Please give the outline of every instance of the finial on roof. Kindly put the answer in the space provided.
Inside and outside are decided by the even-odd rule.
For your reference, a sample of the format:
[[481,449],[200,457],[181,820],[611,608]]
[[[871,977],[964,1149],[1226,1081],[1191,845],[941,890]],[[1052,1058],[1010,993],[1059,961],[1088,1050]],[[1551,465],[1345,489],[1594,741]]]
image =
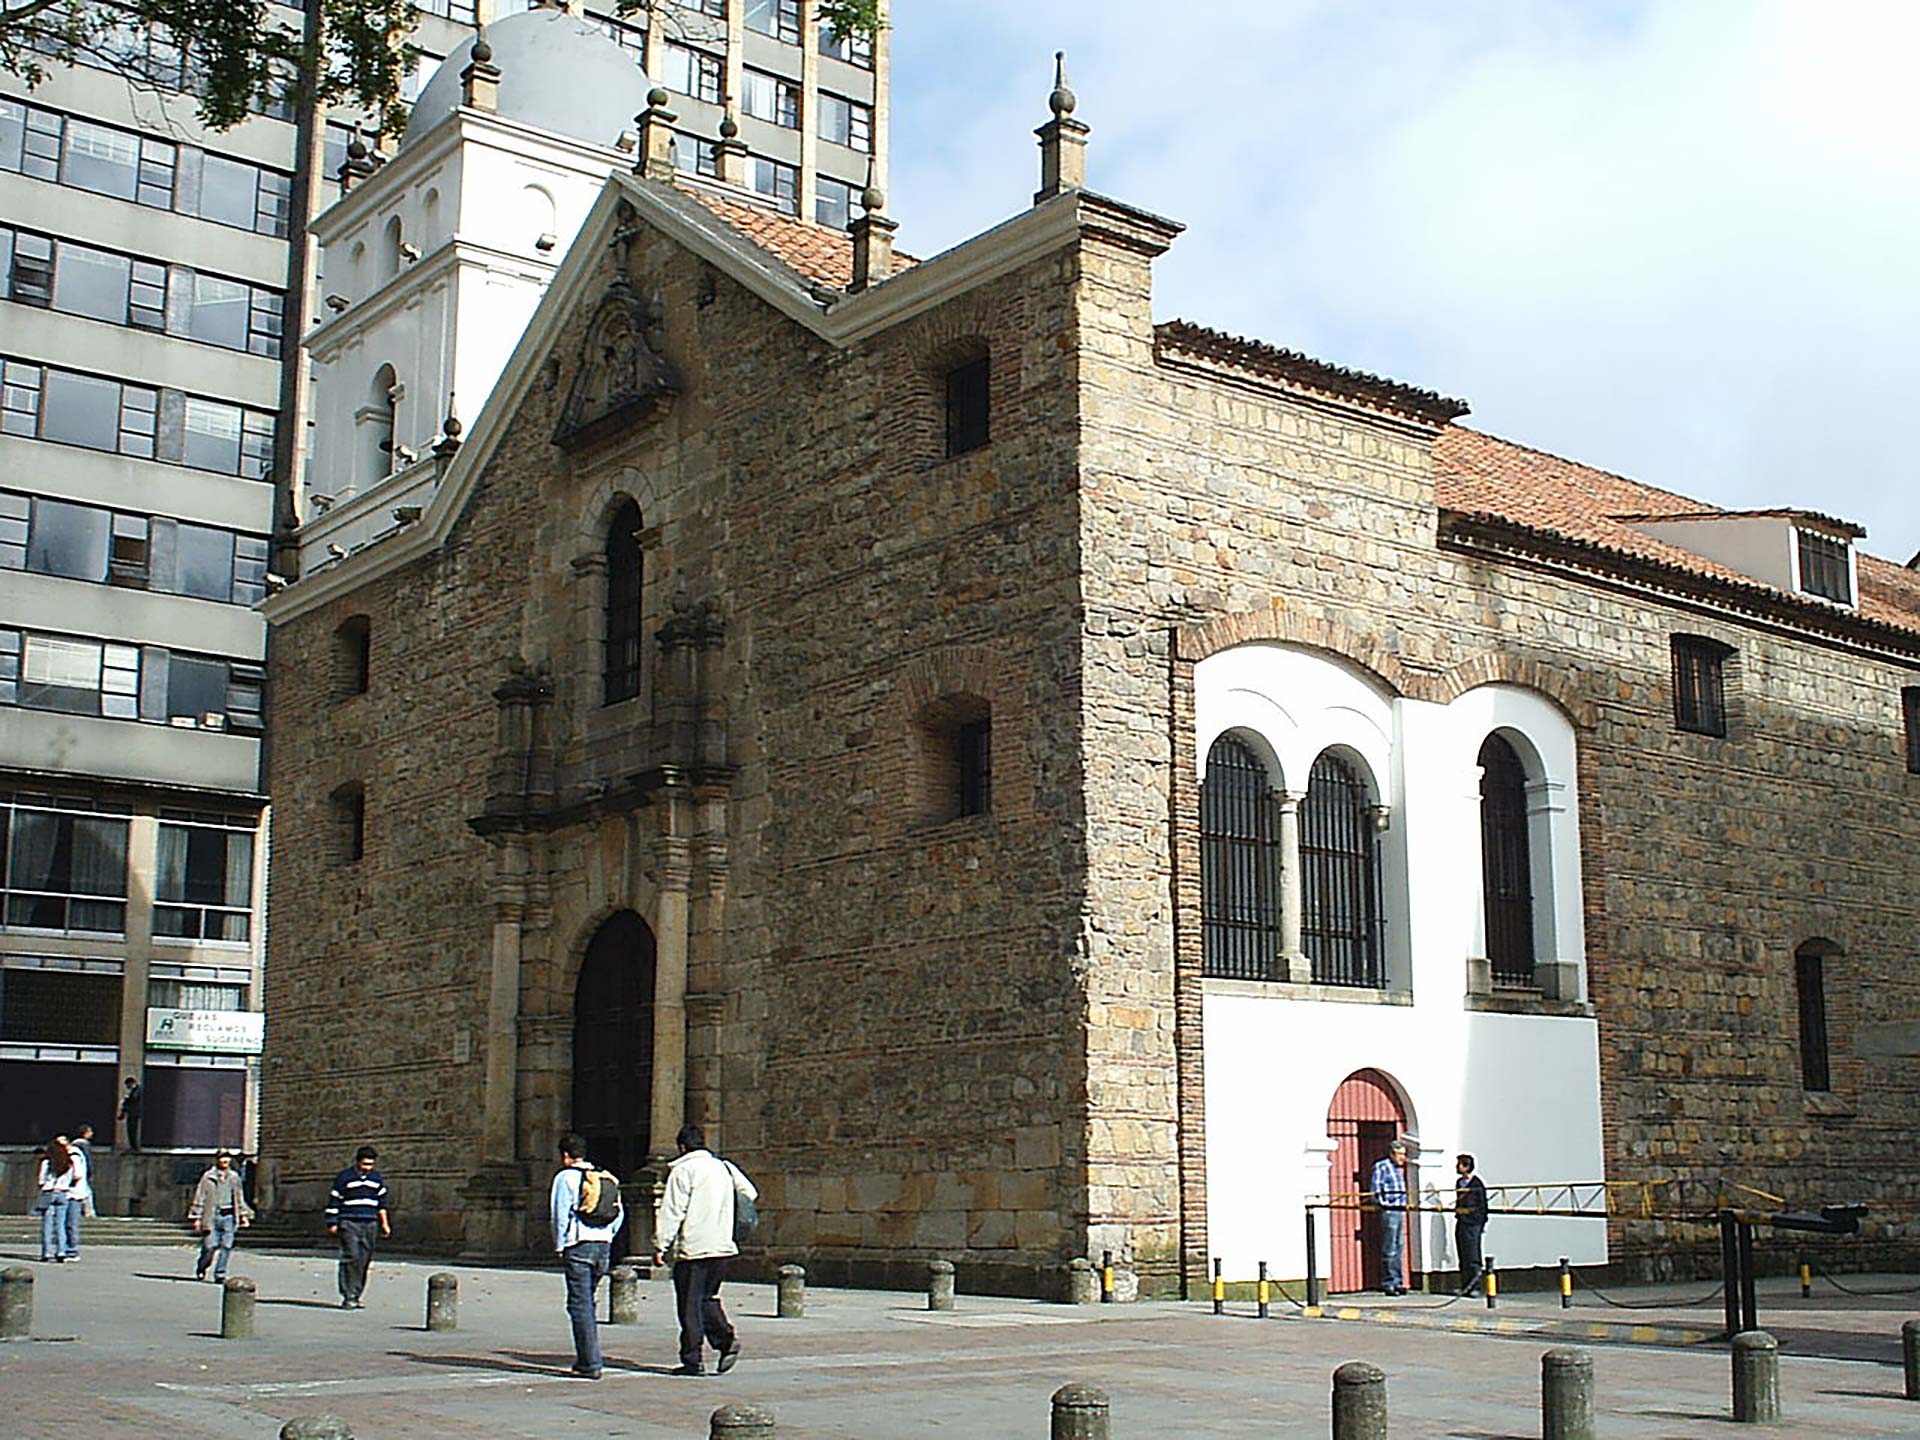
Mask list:
[[729,93],[724,102],[724,114],[718,130],[719,138],[713,147],[716,176],[724,184],[746,187],[748,175],[748,149],[745,141],[739,138],[740,131],[734,98]]
[[655,86],[648,92],[647,102],[650,106],[659,107],[666,107],[670,101],[670,93],[665,87]]
[[719,133],[722,139],[731,140],[739,134],[739,127],[731,111],[724,115],[719,127]]
[[350,189],[353,183],[374,173],[376,166],[370,156],[369,150],[356,125],[347,148],[346,158],[338,169],[336,176],[344,191]]
[[485,63],[492,61],[494,53],[490,44],[485,38],[484,25],[477,32],[475,41],[470,51],[470,57],[474,62]]
[[886,196],[877,182],[874,158],[869,156],[867,183],[859,198],[865,213],[852,220],[848,226],[852,241],[850,282],[847,288],[849,293],[858,293],[890,277],[894,268],[893,237],[899,223],[882,213]]
[[462,106],[485,111],[498,111],[499,87],[503,71],[493,60],[494,51],[487,40],[483,25],[476,33],[476,37],[469,51],[469,63],[460,71]]
[[672,183],[675,178],[674,140],[672,126],[677,117],[668,107],[671,97],[664,87],[655,86],[647,94],[647,108],[635,116],[637,131],[637,152],[635,172],[648,178]]
[[1077,99],[1067,83],[1064,56],[1064,51],[1057,51],[1055,85],[1049,99],[1050,108],[1056,117],[1063,117],[1072,113],[1076,107]]
[[462,443],[461,437],[464,428],[457,415],[454,398],[450,391],[449,397],[448,412],[443,422],[441,439],[433,448],[435,455],[443,459],[450,459],[459,449]]

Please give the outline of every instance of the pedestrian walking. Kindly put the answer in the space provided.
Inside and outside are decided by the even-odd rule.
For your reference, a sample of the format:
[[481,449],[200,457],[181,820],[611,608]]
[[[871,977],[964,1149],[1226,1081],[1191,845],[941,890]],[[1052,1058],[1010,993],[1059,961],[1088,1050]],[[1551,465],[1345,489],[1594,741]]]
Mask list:
[[1394,1296],[1406,1294],[1404,1256],[1407,1192],[1404,1172],[1409,1148],[1404,1139],[1396,1139],[1390,1144],[1388,1156],[1376,1162],[1371,1174],[1370,1189],[1380,1225],[1381,1290],[1385,1295]]
[[612,1243],[625,1218],[616,1179],[606,1172],[595,1170],[588,1161],[586,1141],[570,1132],[558,1140],[559,1166],[550,1187],[550,1213],[554,1247],[564,1267],[567,1312],[571,1323],[575,1353],[571,1374],[586,1379],[600,1379],[603,1367],[596,1311],[596,1288],[610,1270]]
[[216,1155],[214,1162],[201,1176],[191,1200],[187,1218],[202,1239],[195,1267],[195,1279],[206,1280],[211,1265],[213,1282],[219,1283],[225,1279],[238,1230],[249,1226],[255,1214],[247,1199],[232,1154],[223,1150]]
[[91,1124],[83,1122],[77,1127],[73,1139],[68,1142],[74,1165],[75,1174],[67,1205],[62,1256],[66,1261],[79,1260],[83,1218],[95,1215],[91,1142],[94,1132]]
[[702,1128],[690,1123],[682,1126],[677,1137],[679,1156],[672,1162],[655,1218],[656,1264],[664,1265],[671,1252],[680,1334],[680,1364],[671,1374],[692,1376],[704,1374],[703,1340],[714,1345],[718,1373],[726,1373],[737,1363],[742,1346],[718,1296],[732,1259],[736,1254],[737,1197],[756,1201],[759,1192],[736,1166],[708,1152]]
[[328,1232],[339,1244],[338,1282],[342,1309],[364,1309],[363,1295],[377,1239],[392,1234],[387,1206],[388,1186],[376,1166],[378,1151],[371,1145],[363,1145],[356,1151],[354,1162],[336,1177],[325,1214]]
[[40,1258],[43,1262],[62,1263],[65,1258],[66,1217],[74,1181],[74,1163],[72,1154],[63,1137],[56,1137],[43,1147],[37,1175],[37,1196],[34,1207],[41,1220]]
[[1463,1153],[1456,1156],[1455,1238],[1459,1264],[1460,1293],[1465,1293],[1479,1277],[1484,1267],[1483,1239],[1488,1220],[1489,1204],[1485,1185],[1476,1172],[1476,1161],[1474,1155]]
[[143,1088],[135,1077],[127,1077],[124,1082],[124,1093],[118,1112],[125,1128],[129,1150],[137,1153],[140,1148],[140,1133],[143,1102]]

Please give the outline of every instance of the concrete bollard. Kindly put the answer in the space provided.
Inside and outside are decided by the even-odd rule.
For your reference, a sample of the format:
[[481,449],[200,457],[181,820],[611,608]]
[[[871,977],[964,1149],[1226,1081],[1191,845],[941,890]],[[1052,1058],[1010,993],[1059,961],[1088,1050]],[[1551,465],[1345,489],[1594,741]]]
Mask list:
[[1055,1392],[1052,1398],[1050,1440],[1110,1440],[1110,1403],[1108,1393],[1096,1387],[1079,1383],[1068,1383]]
[[1594,1440],[1593,1359],[1587,1351],[1571,1348],[1555,1348],[1542,1354],[1542,1433],[1545,1440]]
[[787,1264],[779,1267],[777,1285],[777,1318],[803,1318],[805,1311],[806,1272],[803,1266],[796,1264]]
[[255,1339],[256,1283],[247,1277],[229,1277],[222,1284],[221,1339]]
[[293,1417],[284,1424],[279,1432],[280,1440],[354,1440],[350,1427],[343,1418],[329,1414]]
[[776,1433],[775,1418],[770,1410],[746,1404],[729,1404],[713,1411],[710,1420],[710,1440],[772,1440]]
[[929,1262],[928,1297],[928,1309],[932,1311],[951,1311],[954,1307],[955,1294],[954,1265],[949,1261],[937,1259]]
[[1920,1401],[1920,1320],[1909,1320],[1903,1324],[1901,1333],[1905,1384],[1905,1398],[1911,1401]]
[[1780,1420],[1781,1412],[1778,1382],[1778,1348],[1776,1339],[1765,1331],[1748,1331],[1734,1336],[1732,1344],[1733,1419],[1741,1423],[1767,1423]]
[[639,1322],[640,1287],[640,1274],[633,1265],[622,1265],[611,1270],[609,1278],[608,1324],[635,1324]]
[[436,1272],[427,1278],[425,1324],[427,1331],[457,1331],[459,1305],[457,1276],[449,1272]]
[[1068,1304],[1083,1305],[1099,1303],[1101,1297],[1099,1279],[1090,1261],[1076,1256],[1068,1265]]
[[1336,1369],[1333,1375],[1332,1410],[1332,1440],[1388,1440],[1388,1415],[1385,1372],[1368,1362],[1349,1362]]
[[29,1338],[32,1319],[34,1274],[26,1266],[11,1266],[0,1271],[0,1341]]

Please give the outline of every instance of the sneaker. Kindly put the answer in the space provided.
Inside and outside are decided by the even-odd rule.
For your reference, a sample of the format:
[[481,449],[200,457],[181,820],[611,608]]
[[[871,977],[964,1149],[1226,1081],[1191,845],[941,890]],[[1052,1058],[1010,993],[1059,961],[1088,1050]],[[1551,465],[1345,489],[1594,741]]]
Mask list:
[[732,1346],[719,1355],[716,1368],[718,1373],[724,1374],[730,1371],[738,1361],[741,1351],[741,1344],[736,1340]]
[[364,1310],[366,1306],[363,1300],[357,1298],[351,1302],[351,1308],[358,1310]]
[[577,1378],[592,1380],[599,1380],[602,1376],[602,1370],[598,1368],[587,1368],[576,1365],[568,1370],[570,1375]]
[[356,1302],[343,1298],[340,1303],[340,1308],[344,1310],[350,1310],[356,1308]]
[[683,1364],[668,1373],[677,1376],[705,1376],[704,1366]]

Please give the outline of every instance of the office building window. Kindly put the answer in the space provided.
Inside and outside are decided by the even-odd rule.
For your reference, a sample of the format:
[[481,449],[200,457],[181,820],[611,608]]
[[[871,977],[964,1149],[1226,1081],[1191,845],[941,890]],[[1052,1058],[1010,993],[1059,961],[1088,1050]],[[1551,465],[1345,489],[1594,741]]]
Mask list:
[[143,647],[13,629],[0,629],[0,705],[205,729],[257,732],[261,728],[264,673],[258,664],[171,652],[158,646]]
[[818,98],[820,138],[863,152],[871,152],[873,133],[873,114],[871,106],[822,91]]
[[[144,458],[155,458],[159,392],[154,389],[13,360],[0,361],[0,432]],[[180,456],[161,456],[170,462],[251,479],[266,479],[272,459],[274,417],[269,413],[190,396],[185,398],[185,430]]]
[[[0,1041],[18,1044],[108,1048],[118,1046],[124,966],[119,962],[61,956],[8,956],[0,960]],[[39,1060],[22,1062],[37,1067],[49,1062]]]
[[713,142],[682,132],[675,132],[673,148],[675,167],[682,172],[714,177],[718,176],[718,164]]
[[267,538],[163,517],[154,517],[0,490],[0,567],[251,606],[264,598],[268,551]]
[[664,47],[662,84],[671,90],[710,103],[721,103],[724,92],[724,62],[722,57],[669,41]]
[[125,933],[129,820],[126,807],[59,796],[0,791],[0,855],[4,856],[4,922],[11,927],[110,934]]
[[800,15],[800,0],[746,0],[745,24],[747,28],[791,44],[798,44],[801,38]]
[[748,69],[742,71],[743,91],[743,107],[748,115],[788,128],[799,128],[800,87],[791,82],[763,72]]
[[748,177],[750,189],[773,200],[778,208],[788,214],[798,214],[798,171],[796,167],[753,155],[748,161]]
[[861,35],[842,36],[835,31],[832,26],[824,23],[818,27],[817,49],[821,55],[842,60],[866,68],[872,68],[873,62],[872,38]]
[[851,221],[854,189],[851,185],[825,176],[818,176],[816,192],[816,223],[836,229],[845,229]]
[[248,818],[163,810],[158,830],[153,929],[157,936],[239,942],[250,939],[253,845],[253,822]]

